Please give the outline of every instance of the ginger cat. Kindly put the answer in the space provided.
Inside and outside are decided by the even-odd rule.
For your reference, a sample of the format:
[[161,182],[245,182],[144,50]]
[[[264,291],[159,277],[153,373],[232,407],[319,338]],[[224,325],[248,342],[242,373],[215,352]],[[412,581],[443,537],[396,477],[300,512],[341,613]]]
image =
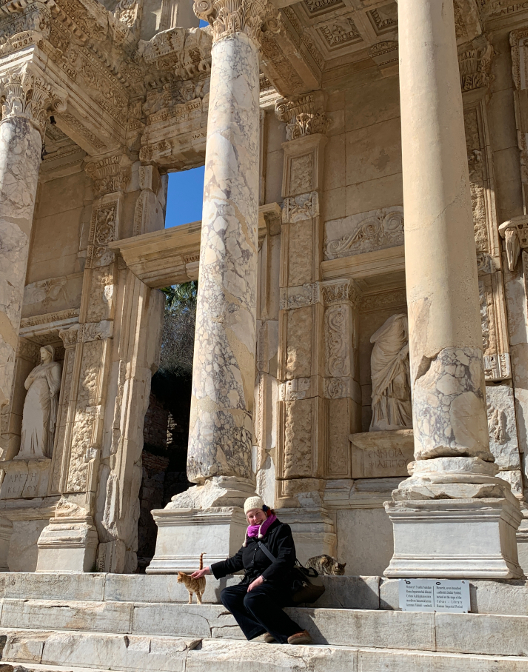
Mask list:
[[[182,572],[178,572],[178,576],[177,583],[183,583],[189,592],[189,599],[188,603],[192,605],[192,596],[194,592],[196,595],[198,605],[203,603],[201,599],[206,587],[206,580],[205,576],[198,579],[193,579],[187,574]],[[199,570],[203,569],[203,558],[204,552],[200,556],[200,563]]]

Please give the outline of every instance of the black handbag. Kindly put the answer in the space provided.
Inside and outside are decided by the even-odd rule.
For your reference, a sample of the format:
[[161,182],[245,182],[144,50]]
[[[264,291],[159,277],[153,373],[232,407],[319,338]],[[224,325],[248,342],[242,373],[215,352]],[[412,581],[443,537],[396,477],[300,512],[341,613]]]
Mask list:
[[[304,603],[314,603],[325,591],[324,585],[318,585],[311,582],[309,578],[315,578],[319,576],[318,572],[312,568],[305,568],[297,558],[292,572],[292,602],[296,605]],[[276,558],[262,542],[258,540],[258,546],[271,561],[275,562]]]

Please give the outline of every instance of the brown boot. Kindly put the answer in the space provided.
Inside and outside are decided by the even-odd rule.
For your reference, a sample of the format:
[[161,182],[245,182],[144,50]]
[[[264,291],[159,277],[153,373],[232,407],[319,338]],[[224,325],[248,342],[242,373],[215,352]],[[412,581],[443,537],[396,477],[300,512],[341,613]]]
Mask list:
[[310,634],[305,630],[288,637],[288,643],[292,645],[302,645],[311,644],[312,640]]
[[276,641],[274,637],[269,633],[266,633],[264,636],[264,641],[267,643],[272,643]]

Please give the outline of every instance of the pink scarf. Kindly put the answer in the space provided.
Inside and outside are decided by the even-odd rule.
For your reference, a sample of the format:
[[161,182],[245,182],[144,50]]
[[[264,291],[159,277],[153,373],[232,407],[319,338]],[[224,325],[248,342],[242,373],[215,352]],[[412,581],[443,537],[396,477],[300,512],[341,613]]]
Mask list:
[[247,527],[247,537],[251,538],[254,537],[262,538],[266,534],[267,530],[277,519],[276,514],[271,514],[262,524],[258,525],[251,525]]

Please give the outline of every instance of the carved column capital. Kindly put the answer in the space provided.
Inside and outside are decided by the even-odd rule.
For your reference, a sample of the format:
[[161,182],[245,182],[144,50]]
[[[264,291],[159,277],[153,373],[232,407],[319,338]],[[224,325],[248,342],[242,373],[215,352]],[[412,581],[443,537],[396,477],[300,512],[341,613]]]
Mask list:
[[31,122],[43,137],[49,116],[55,112],[65,111],[66,107],[67,94],[64,90],[49,83],[38,73],[33,73],[26,68],[6,73],[0,80],[0,88],[2,92],[2,121],[15,118],[25,118]]
[[329,120],[324,112],[325,104],[325,94],[321,91],[316,91],[310,93],[301,95],[294,98],[286,99],[279,99],[276,104],[275,111],[277,118],[287,124],[286,131],[288,141],[297,139],[297,138],[318,133],[325,134],[328,128]]
[[277,9],[267,0],[195,0],[193,8],[195,14],[201,19],[210,23],[213,29],[213,44],[220,40],[242,32],[260,46],[260,38],[263,30],[270,30],[276,33],[279,29],[279,19]]
[[125,191],[131,178],[131,174],[130,161],[122,153],[95,160],[86,162],[85,170],[93,181],[94,187],[94,196],[101,197],[107,194]]

